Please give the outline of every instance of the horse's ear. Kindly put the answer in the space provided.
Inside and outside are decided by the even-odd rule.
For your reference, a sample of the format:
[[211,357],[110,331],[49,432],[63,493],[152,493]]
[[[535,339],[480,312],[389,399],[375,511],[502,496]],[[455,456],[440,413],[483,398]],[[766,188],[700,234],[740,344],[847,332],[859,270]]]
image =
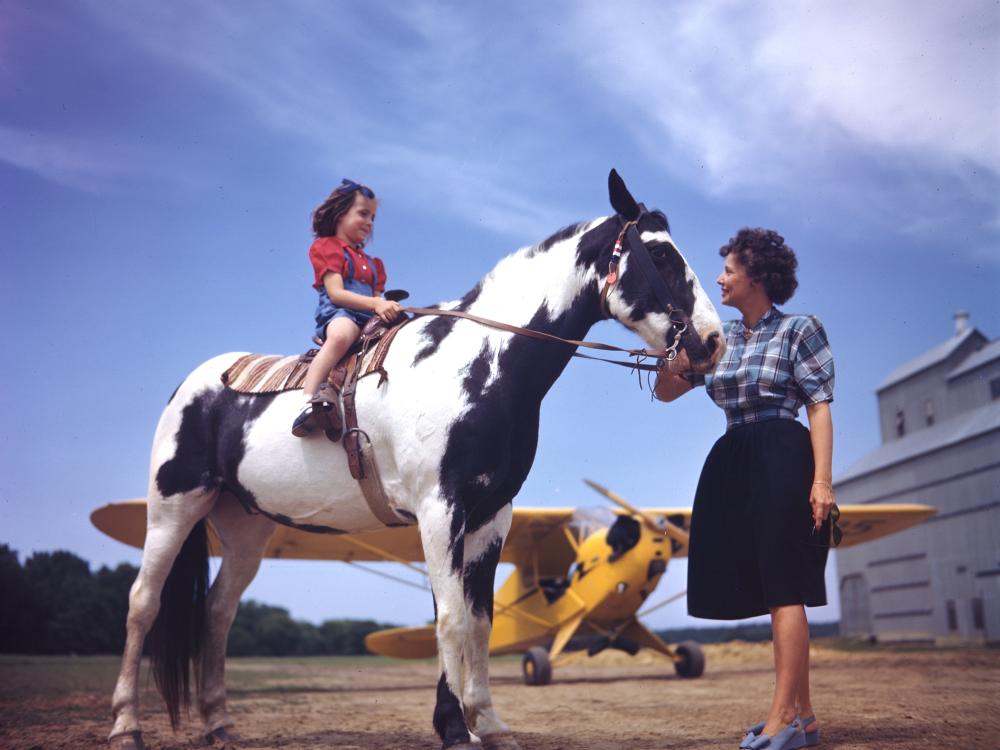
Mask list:
[[612,168],[608,180],[610,202],[615,211],[627,221],[635,220],[639,216],[640,209],[638,204],[628,190],[623,180],[616,170]]

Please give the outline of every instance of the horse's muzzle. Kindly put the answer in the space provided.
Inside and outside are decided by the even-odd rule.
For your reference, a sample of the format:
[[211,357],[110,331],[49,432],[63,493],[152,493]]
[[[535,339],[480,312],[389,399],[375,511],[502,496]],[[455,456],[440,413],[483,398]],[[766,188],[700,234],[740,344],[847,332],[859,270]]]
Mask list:
[[717,331],[711,331],[703,342],[696,333],[683,342],[684,348],[687,353],[692,370],[697,373],[702,374],[712,371],[725,352],[725,345],[721,333]]

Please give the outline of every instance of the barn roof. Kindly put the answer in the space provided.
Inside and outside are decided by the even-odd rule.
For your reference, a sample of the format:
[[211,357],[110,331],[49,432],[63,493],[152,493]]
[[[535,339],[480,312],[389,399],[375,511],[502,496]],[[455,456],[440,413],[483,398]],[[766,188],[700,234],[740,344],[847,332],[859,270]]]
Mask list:
[[990,342],[977,351],[970,355],[948,374],[947,379],[952,379],[958,377],[1000,358],[1000,337],[994,341]]
[[960,414],[881,445],[858,461],[835,479],[836,484],[852,481],[863,476],[953,445],[985,433],[1000,429],[1000,399],[986,405]]
[[986,339],[976,328],[968,328],[967,329],[918,356],[901,365],[891,372],[876,389],[877,393],[945,360],[964,342],[974,335]]

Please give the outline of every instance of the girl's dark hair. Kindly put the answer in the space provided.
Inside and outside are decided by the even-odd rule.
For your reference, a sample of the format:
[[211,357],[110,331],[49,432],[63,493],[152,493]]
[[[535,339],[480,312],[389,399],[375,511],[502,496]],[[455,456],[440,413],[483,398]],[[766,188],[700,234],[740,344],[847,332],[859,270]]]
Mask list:
[[737,261],[746,268],[751,279],[762,284],[770,300],[777,304],[782,304],[792,297],[798,285],[796,277],[797,263],[795,252],[785,244],[784,238],[773,230],[758,228],[743,228],[718,251],[724,258],[732,253]]
[[[360,189],[355,189],[345,192],[342,184],[330,194],[312,213],[312,225],[314,236],[319,237],[335,236],[338,220],[347,213],[354,203],[356,195],[360,193]],[[371,189],[364,186],[366,191],[371,194],[371,199],[375,200],[374,193]]]

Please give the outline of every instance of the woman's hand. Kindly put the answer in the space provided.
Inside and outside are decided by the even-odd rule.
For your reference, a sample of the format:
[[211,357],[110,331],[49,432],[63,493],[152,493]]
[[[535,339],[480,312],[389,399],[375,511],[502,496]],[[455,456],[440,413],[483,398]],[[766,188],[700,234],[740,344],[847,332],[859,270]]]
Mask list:
[[815,526],[818,529],[827,517],[834,503],[834,495],[831,481],[832,473],[832,458],[833,436],[832,419],[829,401],[805,405],[809,423],[810,437],[814,460],[814,482],[810,492],[810,498]]
[[828,516],[835,502],[834,492],[830,483],[823,481],[815,481],[812,486],[810,496],[810,500],[815,528],[819,529]]
[[373,312],[377,315],[386,323],[390,323],[398,317],[403,312],[398,302],[387,300],[381,297],[375,297],[373,304]]
[[690,363],[686,353],[681,350],[674,359],[666,361],[664,365],[658,369],[653,391],[656,398],[661,401],[670,402],[683,395],[692,389],[691,382],[680,375],[690,371]]

